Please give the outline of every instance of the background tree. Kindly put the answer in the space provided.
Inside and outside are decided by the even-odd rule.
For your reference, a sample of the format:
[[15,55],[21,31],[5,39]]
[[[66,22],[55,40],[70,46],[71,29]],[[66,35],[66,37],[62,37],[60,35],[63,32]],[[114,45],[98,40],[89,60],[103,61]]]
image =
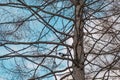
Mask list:
[[1,74],[0,72],[1,77],[10,80],[50,80],[71,80],[69,79],[76,80],[101,80],[119,79],[120,75],[119,76],[120,64],[119,66],[120,60],[120,5],[120,1],[116,0],[4,0],[0,0],[0,17],[1,15],[0,24],[0,45],[1,55],[0,53]]

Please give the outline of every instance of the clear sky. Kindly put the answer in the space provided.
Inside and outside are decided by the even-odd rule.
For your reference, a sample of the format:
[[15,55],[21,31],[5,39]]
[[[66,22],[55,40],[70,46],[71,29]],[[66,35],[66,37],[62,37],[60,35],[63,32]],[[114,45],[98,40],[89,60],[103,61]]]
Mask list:
[[[42,37],[40,39],[40,40],[44,40],[44,41],[48,40],[52,41],[55,40],[56,36],[51,31],[49,32],[49,29],[47,28],[45,28],[43,32],[42,31],[43,30],[44,26],[43,24],[36,20],[35,20],[24,23],[26,24],[23,24],[25,25],[20,27],[18,31],[14,34],[10,34],[6,36],[6,39],[13,41],[34,41],[38,40],[38,37]],[[31,70],[37,67],[36,65],[24,59],[20,58],[11,58],[11,59],[0,61],[1,64],[4,64],[0,66],[0,80],[7,80],[7,78],[11,80],[12,79],[17,80],[22,77],[18,76],[20,75],[22,75],[17,72],[14,74],[11,72],[8,71],[10,70],[19,70],[19,69],[27,71]],[[6,7],[2,6],[4,7],[0,7],[0,16],[2,16],[0,20],[0,23],[16,21],[18,21],[25,18],[29,17],[31,14],[31,12],[30,11],[26,9],[22,9],[13,7]],[[0,54],[0,55],[11,54],[33,54],[31,53],[35,51],[38,49],[34,46],[35,47],[30,47],[27,49],[21,51],[21,49],[28,47],[30,45],[6,45],[6,47],[4,46],[5,47],[0,46],[1,53]],[[70,22],[65,19],[63,19],[56,17],[54,17],[48,22],[52,25],[58,30],[62,30],[63,31],[63,25],[71,26],[72,23],[68,23]],[[13,31],[15,30],[17,25],[19,25],[19,23],[14,25],[8,24],[9,25],[2,24],[1,29],[2,30],[9,32],[7,31]],[[56,58],[57,63],[55,64],[59,64],[59,67],[57,69],[65,68],[66,65],[67,67],[66,61],[58,60]],[[38,1],[37,4],[35,0],[25,0],[26,4],[34,5],[38,5],[40,6],[40,2],[42,4],[41,2]],[[41,72],[36,72],[41,75],[42,75],[49,72],[46,68],[46,71],[45,68],[39,68],[39,71]],[[27,66],[28,70],[25,70],[25,68],[21,68],[18,66],[24,67],[23,66],[24,63]],[[61,2],[57,4],[57,6],[58,8],[62,6],[62,4]],[[33,72],[32,72],[27,75],[26,79],[31,76]],[[69,31],[70,28],[68,27],[65,28],[67,29],[64,29],[65,32]],[[50,48],[51,47],[55,45],[53,45],[42,45]],[[44,37],[41,36],[48,32],[50,33]],[[45,52],[41,50],[40,50],[42,54],[48,53],[47,52],[47,51]],[[6,33],[2,33],[0,37],[1,37],[0,41],[2,41],[2,35]],[[52,67],[54,65],[52,64],[45,64]],[[67,52],[64,50],[59,51],[65,53]],[[30,19],[35,19],[35,17],[31,17]],[[42,12],[40,12],[41,15],[44,16]],[[58,50],[63,48],[61,47],[59,47]],[[48,79],[50,80],[53,79],[52,77]],[[40,33],[41,31],[42,33],[42,35],[40,35]],[[15,40],[13,37],[11,36],[15,36]],[[47,38],[46,37],[51,37],[49,39]],[[45,79],[43,80],[49,80],[47,79],[49,78]],[[4,1],[0,1],[0,3],[2,2]],[[21,61],[25,60],[24,61],[24,62]],[[47,21],[50,19],[46,20]],[[52,53],[55,54],[57,53]],[[21,37],[20,35],[21,33]],[[17,62],[17,66],[16,64]],[[51,9],[52,11],[52,8]],[[22,66],[21,65],[22,63]],[[6,68],[8,69],[5,69]]]

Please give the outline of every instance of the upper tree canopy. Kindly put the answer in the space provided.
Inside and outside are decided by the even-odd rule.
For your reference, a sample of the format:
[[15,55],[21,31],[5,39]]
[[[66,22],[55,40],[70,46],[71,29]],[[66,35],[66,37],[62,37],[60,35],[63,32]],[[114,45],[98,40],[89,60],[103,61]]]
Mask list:
[[[29,79],[44,80],[61,80],[74,77],[73,70],[75,62],[75,51],[74,46],[75,36],[79,39],[75,41],[81,42],[78,40],[81,40],[83,46],[82,50],[84,54],[84,62],[85,80],[105,80],[105,79],[109,80],[113,79],[117,80],[118,77],[120,77],[118,70],[120,69],[120,39],[120,0],[80,0],[84,3],[82,5],[79,0],[0,0],[0,52],[1,50],[0,57],[0,79],[7,80],[25,80]],[[80,15],[76,15],[76,9],[77,5],[81,5],[78,11],[81,11]],[[75,31],[79,31],[79,34],[83,34],[81,39],[75,35]],[[76,30],[76,26],[81,26],[83,23],[82,31]],[[83,22],[76,25],[77,19]],[[80,43],[76,43],[77,46]]]

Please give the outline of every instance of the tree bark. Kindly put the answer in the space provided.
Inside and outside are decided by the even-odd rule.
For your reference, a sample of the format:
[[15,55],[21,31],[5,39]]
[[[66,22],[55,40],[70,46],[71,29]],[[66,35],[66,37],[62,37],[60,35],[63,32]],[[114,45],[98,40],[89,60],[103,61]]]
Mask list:
[[84,55],[83,42],[83,38],[84,32],[83,31],[84,23],[83,16],[84,10],[83,12],[84,8],[84,4],[83,0],[79,0],[79,4],[75,5],[75,20],[74,25],[75,23],[74,30],[74,37],[73,42],[74,40],[73,45],[74,54],[73,69],[73,80],[85,80],[84,64]]

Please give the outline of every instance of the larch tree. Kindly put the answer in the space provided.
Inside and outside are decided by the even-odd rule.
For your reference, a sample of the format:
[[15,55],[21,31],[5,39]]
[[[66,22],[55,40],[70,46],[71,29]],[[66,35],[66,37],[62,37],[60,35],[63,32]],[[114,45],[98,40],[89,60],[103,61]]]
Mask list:
[[120,0],[0,0],[0,52],[0,65],[1,63],[0,70],[1,70],[0,75],[0,79],[9,80],[111,80],[115,80],[120,79],[120,25]]

